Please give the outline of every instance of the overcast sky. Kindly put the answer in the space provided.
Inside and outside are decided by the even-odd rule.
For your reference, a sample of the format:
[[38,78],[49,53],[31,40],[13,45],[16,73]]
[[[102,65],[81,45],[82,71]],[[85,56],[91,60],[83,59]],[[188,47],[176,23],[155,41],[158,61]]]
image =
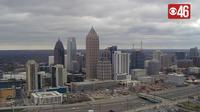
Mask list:
[[[85,42],[86,36],[93,25],[100,38],[100,48],[104,48],[109,46],[116,45],[120,48],[130,48],[134,42],[136,48],[140,46],[140,41],[143,40],[143,47],[148,49],[169,48],[188,48],[196,46],[200,47],[200,0],[0,0],[0,50],[5,49],[53,49],[58,37],[62,40],[65,47],[66,48],[68,37],[76,37],[77,43],[77,48],[85,48]],[[192,8],[191,20],[167,20],[167,7],[168,3],[186,3],[190,1]]]

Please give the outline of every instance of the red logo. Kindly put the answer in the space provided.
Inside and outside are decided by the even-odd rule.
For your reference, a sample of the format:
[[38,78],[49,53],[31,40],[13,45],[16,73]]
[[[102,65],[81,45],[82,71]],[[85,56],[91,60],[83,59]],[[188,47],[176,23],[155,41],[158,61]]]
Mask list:
[[190,19],[191,13],[191,5],[189,4],[168,4],[168,19]]

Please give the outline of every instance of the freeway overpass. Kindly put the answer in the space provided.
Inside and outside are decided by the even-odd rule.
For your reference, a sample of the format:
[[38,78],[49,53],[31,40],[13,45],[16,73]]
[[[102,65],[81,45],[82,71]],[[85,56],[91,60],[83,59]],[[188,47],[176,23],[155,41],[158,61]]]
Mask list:
[[[179,102],[187,100],[188,96],[193,95],[200,95],[200,86],[187,86],[189,87],[185,87],[177,88],[160,92],[153,94],[157,96],[150,96],[150,98],[154,97],[157,99],[159,99],[160,98],[162,102],[154,104],[140,98],[142,95],[139,96],[139,97],[135,95],[125,96],[127,97],[121,97],[110,99],[99,100],[94,102],[93,101],[80,103],[72,104],[51,105],[39,105],[21,106],[13,107],[13,109],[24,109],[27,111],[25,112],[88,112],[89,109],[92,109],[96,111],[94,112],[106,112],[110,110],[114,110],[116,112],[122,112],[126,111],[131,110],[130,112],[138,111],[148,109],[152,109],[152,108],[161,106],[166,105],[174,105],[178,103]],[[12,109],[11,107],[2,107],[1,106],[0,111],[6,109]],[[142,96],[147,98],[148,95],[149,98],[149,95],[143,94],[144,95]],[[170,100],[172,99],[177,99],[175,100]]]
[[162,101],[162,99],[156,96],[151,95],[143,93],[139,93],[138,95],[139,97],[147,100],[153,103],[161,103]]

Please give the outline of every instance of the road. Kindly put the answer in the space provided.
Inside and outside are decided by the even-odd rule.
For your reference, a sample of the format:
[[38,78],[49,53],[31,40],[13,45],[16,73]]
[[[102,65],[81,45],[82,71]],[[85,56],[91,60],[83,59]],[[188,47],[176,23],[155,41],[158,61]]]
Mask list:
[[[147,109],[151,109],[155,107],[159,107],[165,105],[174,105],[178,103],[178,102],[185,101],[187,100],[188,96],[193,95],[200,95],[200,86],[191,86],[187,87],[182,87],[164,91],[158,92],[151,95],[155,95],[157,97],[162,99],[162,103],[157,104],[153,104],[145,100],[141,99],[137,96],[135,95],[110,99],[99,100],[94,102],[94,101],[80,103],[72,104],[49,105],[45,105],[33,106],[35,105],[29,106],[21,106],[13,107],[14,109],[18,109],[22,108],[26,109],[27,112],[88,112],[89,109],[92,109],[96,111],[94,112],[106,112],[110,110],[114,110],[116,112],[121,112],[131,110],[130,112],[139,111]],[[2,107],[1,109],[0,107],[0,111],[4,109],[9,109],[12,107]]]
[[162,103],[156,104],[152,104],[142,107],[140,107],[136,109],[127,111],[128,112],[138,112],[146,110],[152,109],[156,107],[157,108],[164,106],[170,106],[178,104],[178,103],[188,101],[188,96],[191,96],[200,95],[200,86],[195,85],[191,85],[193,86],[183,87],[173,89],[160,92],[154,93],[156,94],[152,94],[150,95],[160,98],[158,99],[162,99]]
[[[106,112],[110,110],[115,110],[113,111],[119,112],[126,111],[131,109],[135,109],[139,107],[141,107],[145,105],[149,105],[151,103],[145,100],[141,99],[138,97],[134,95],[135,96],[130,96],[122,97],[111,99],[101,100],[94,102],[87,102],[74,104],[58,105],[48,105],[30,106],[21,106],[13,107],[15,109],[25,108],[27,111],[28,112],[67,112],[87,112],[91,109],[96,110],[95,112]],[[3,107],[5,108],[0,108],[0,110],[6,109],[10,109],[11,107]]]
[[163,91],[153,94],[151,95],[155,95],[166,99],[174,100],[178,100],[180,99],[187,98],[188,96],[199,95],[200,95],[200,86],[195,85],[191,85],[193,86],[183,87],[177,88],[169,90]]

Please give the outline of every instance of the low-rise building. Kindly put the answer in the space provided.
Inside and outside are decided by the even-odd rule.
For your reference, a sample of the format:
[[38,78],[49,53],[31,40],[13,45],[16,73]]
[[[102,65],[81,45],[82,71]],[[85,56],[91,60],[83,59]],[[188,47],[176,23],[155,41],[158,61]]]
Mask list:
[[34,104],[38,105],[45,104],[61,104],[63,101],[63,95],[60,93],[56,91],[50,91],[48,92],[39,92],[33,93],[31,94],[31,98]]
[[188,74],[199,74],[200,72],[200,67],[189,67],[188,70]]
[[166,83],[169,83],[174,84],[178,86],[184,85],[186,78],[184,75],[185,74],[181,74],[173,73],[172,74],[168,74],[167,76]]
[[146,69],[131,69],[131,79],[134,80],[138,79],[138,77],[142,77],[146,76]]
[[138,79],[137,80],[143,83],[153,83],[154,82],[154,78],[150,76],[145,76],[143,77],[138,77]]
[[3,99],[11,98],[15,98],[16,94],[16,92],[14,88],[2,88],[4,89],[0,89],[0,98],[5,98]]
[[2,79],[7,80],[11,79],[20,80],[26,80],[26,72],[20,72],[18,73],[4,73],[2,77]]
[[71,83],[71,84],[72,91],[94,91],[98,89],[102,89],[111,88],[118,87],[120,82],[119,80],[107,80],[103,81],[91,81],[79,82],[75,82]]

